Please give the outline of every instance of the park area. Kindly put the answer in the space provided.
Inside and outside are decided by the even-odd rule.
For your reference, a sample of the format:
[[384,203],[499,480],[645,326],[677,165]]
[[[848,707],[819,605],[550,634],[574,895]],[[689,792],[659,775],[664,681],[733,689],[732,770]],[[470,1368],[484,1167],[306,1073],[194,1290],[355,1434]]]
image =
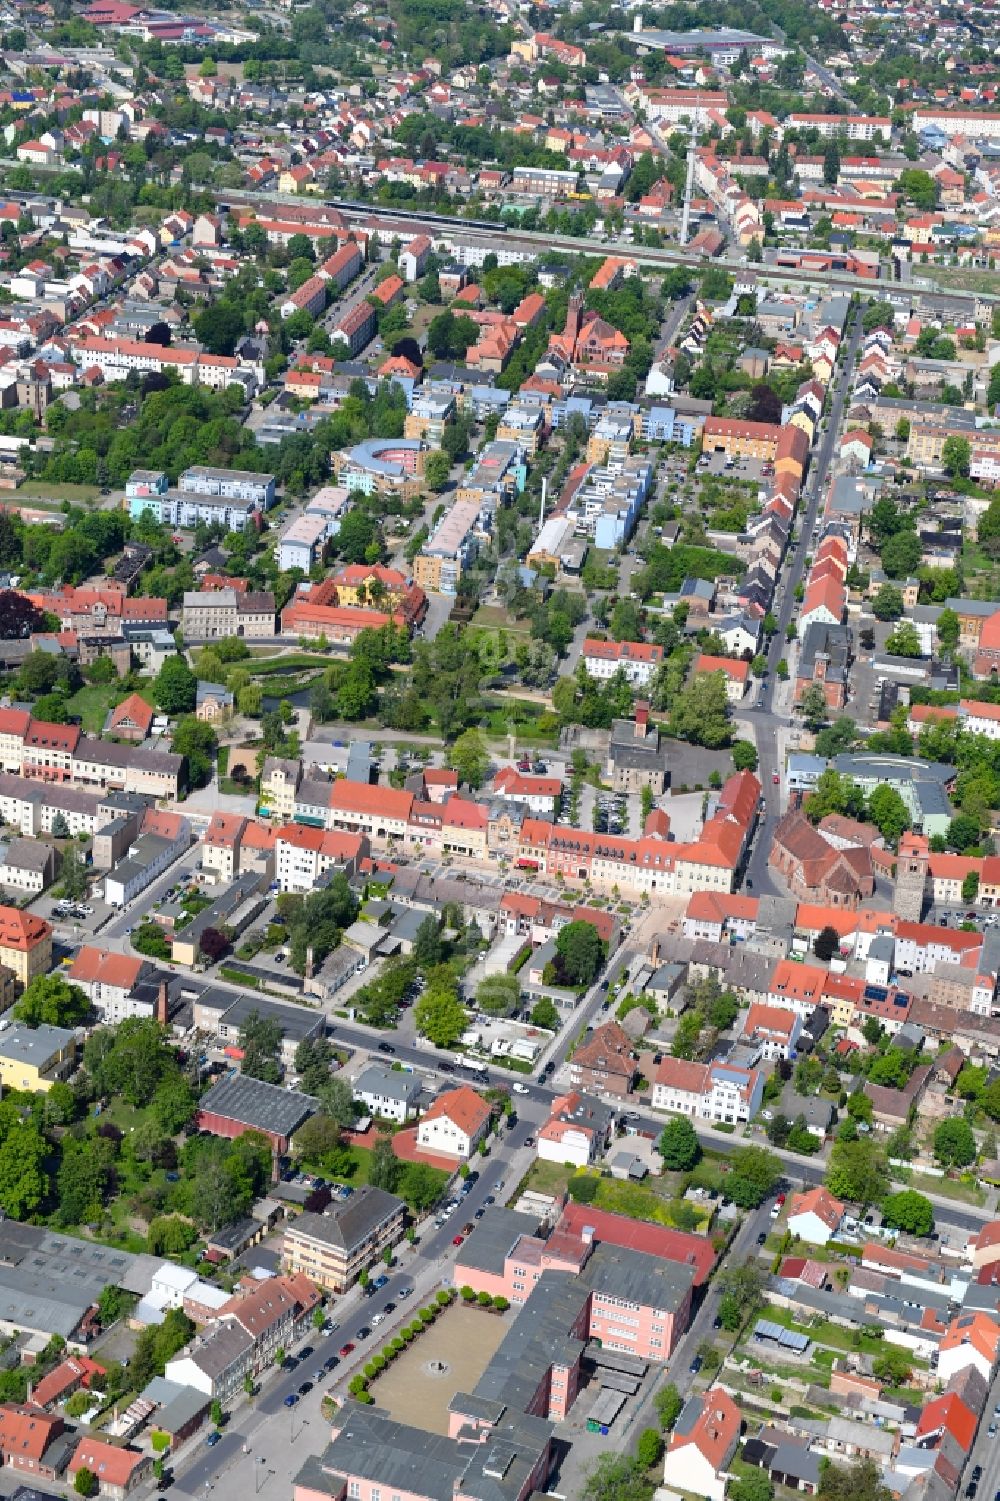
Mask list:
[[448,1433],[449,1405],[456,1392],[472,1392],[510,1326],[510,1315],[503,1316],[455,1303],[450,1306],[371,1384],[370,1391],[375,1403],[399,1422],[415,1425],[429,1432],[444,1435]]

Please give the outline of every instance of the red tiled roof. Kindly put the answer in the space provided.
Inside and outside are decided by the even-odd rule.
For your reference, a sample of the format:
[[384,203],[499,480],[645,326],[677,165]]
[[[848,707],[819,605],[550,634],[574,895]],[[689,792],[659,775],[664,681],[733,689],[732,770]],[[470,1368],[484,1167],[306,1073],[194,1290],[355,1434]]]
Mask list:
[[695,1285],[701,1285],[707,1280],[715,1264],[716,1256],[710,1241],[706,1237],[676,1230],[649,1222],[637,1220],[589,1205],[568,1202],[565,1207],[553,1233],[581,1239],[585,1227],[592,1227],[596,1242],[615,1245],[691,1267],[694,1271]]

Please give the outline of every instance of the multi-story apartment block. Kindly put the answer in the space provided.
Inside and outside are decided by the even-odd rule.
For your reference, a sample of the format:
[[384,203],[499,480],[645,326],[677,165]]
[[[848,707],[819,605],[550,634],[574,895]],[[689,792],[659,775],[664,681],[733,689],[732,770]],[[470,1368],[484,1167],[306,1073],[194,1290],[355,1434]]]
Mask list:
[[353,1286],[362,1270],[370,1267],[389,1249],[401,1240],[404,1228],[404,1204],[396,1196],[366,1184],[354,1192],[348,1200],[334,1202],[323,1214],[303,1213],[285,1226],[282,1255],[286,1271],[303,1274],[326,1291],[342,1294]]
[[275,597],[267,592],[241,592],[234,589],[185,592],[183,600],[182,626],[186,640],[228,639],[235,636],[261,640],[276,635]]

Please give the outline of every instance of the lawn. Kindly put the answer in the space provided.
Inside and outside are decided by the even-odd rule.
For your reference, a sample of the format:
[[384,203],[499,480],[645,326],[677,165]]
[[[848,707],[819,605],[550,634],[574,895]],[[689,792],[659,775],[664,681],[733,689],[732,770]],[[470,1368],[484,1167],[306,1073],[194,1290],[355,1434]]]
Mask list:
[[559,737],[559,723],[557,717],[540,705],[518,700],[505,700],[499,704],[494,703],[489,709],[483,724],[486,735],[503,739],[512,733],[521,745],[536,747],[556,747]]
[[569,1179],[574,1174],[575,1170],[564,1165],[538,1159],[528,1174],[523,1188],[545,1195],[561,1195],[565,1193]]
[[981,1207],[986,1206],[987,1194],[980,1186],[948,1178],[925,1177],[915,1172],[911,1176],[909,1186],[925,1194],[932,1193]]
[[501,607],[481,605],[477,610],[471,622],[471,626],[488,630],[501,630],[509,633],[530,634],[531,622],[526,618],[518,620]]
[[83,732],[97,736],[102,732],[108,713],[124,697],[121,684],[116,681],[109,684],[88,685],[80,689],[66,701],[67,712],[73,716],[81,716]]
[[101,487],[83,484],[37,481],[26,481],[17,489],[19,498],[47,500],[57,507],[64,501],[80,503],[99,500],[101,493]]

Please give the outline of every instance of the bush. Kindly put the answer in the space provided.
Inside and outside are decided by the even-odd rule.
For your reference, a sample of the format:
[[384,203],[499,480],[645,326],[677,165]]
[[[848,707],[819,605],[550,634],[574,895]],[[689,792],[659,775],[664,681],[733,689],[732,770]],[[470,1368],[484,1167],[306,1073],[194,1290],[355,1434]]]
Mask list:
[[508,1299],[502,1295],[495,1295],[492,1301],[494,1309],[500,1312],[506,1311],[510,1305]]
[[664,1442],[659,1432],[651,1427],[644,1430],[639,1436],[636,1453],[639,1461],[645,1468],[649,1469],[658,1464],[664,1452]]
[[449,1305],[453,1300],[454,1294],[452,1290],[448,1289],[440,1289],[436,1295],[436,1300],[440,1306],[445,1307]]
[[171,1441],[169,1434],[158,1431],[154,1431],[151,1436],[151,1445],[155,1453],[162,1453],[169,1449]]
[[480,1291],[477,1297],[477,1302],[480,1307],[490,1307],[492,1304],[492,1297],[487,1291]]
[[432,1322],[436,1312],[430,1308],[424,1308],[419,1311],[418,1316],[422,1324],[426,1326]]
[[576,1202],[587,1204],[593,1203],[596,1198],[599,1188],[599,1179],[591,1175],[583,1174],[577,1174],[570,1179],[568,1185],[568,1191],[571,1198]]
[[475,1300],[476,1294],[472,1287],[467,1285],[463,1285],[460,1290],[460,1296],[463,1301],[470,1303]]

